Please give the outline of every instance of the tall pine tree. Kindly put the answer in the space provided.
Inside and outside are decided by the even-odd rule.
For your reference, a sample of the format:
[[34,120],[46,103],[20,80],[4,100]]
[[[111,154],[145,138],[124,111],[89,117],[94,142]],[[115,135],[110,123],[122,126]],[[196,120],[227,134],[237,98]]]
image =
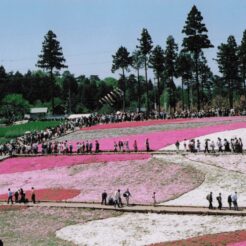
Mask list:
[[174,38],[171,36],[169,36],[166,41],[165,58],[165,74],[167,78],[167,86],[170,96],[170,103],[173,108],[177,107],[176,106],[176,97],[175,93],[176,87],[174,81],[174,77],[177,77],[177,68],[178,46],[175,42]]
[[190,92],[189,94],[190,89],[189,87],[191,79],[192,79],[192,72],[193,62],[192,58],[188,52],[184,52],[183,49],[179,54],[178,58],[177,59],[177,72],[179,77],[180,75],[181,79],[181,88],[182,106],[182,110],[186,109],[185,108],[184,97],[184,85],[188,86],[187,87],[188,101],[188,107],[190,110],[190,96],[189,98]]
[[245,82],[246,78],[246,29],[243,34],[243,37],[241,43],[239,47],[239,60],[240,64],[239,68],[240,72],[240,76],[242,80],[242,84],[243,84],[245,99],[246,97],[246,80]]
[[137,89],[138,105],[138,112],[140,112],[141,106],[141,92],[140,69],[142,69],[144,66],[144,58],[140,51],[141,50],[135,50],[132,54],[132,66],[137,72],[137,85],[138,83]]
[[153,68],[153,70],[157,79],[157,95],[158,113],[160,117],[160,97],[161,93],[160,88],[160,81],[162,74],[164,70],[164,60],[165,62],[164,56],[164,52],[160,46],[158,44],[153,50],[151,55],[150,57],[150,61],[149,61],[151,66],[149,67]]
[[65,59],[63,55],[62,49],[58,40],[56,34],[49,30],[47,34],[45,35],[44,40],[42,44],[42,48],[41,53],[39,56],[39,60],[37,62],[36,66],[48,71],[52,84],[51,88],[52,92],[51,91],[52,97],[52,111],[54,114],[54,88],[55,83],[53,79],[53,73],[55,69],[58,70],[68,67],[65,64]]
[[137,47],[141,52],[144,58],[145,77],[146,89],[146,111],[148,116],[150,108],[149,105],[149,88],[148,77],[147,73],[149,56],[150,56],[152,48],[153,48],[152,39],[150,35],[147,30],[147,29],[144,28],[142,31],[141,36],[138,40],[140,44]]
[[235,91],[239,91],[240,89],[239,71],[239,67],[238,48],[234,36],[229,36],[226,44],[221,44],[218,48],[217,57],[217,61],[219,66],[219,70],[222,75],[223,75],[224,83],[227,89],[229,98],[229,104],[232,109],[233,107],[233,95]]
[[126,80],[125,73],[128,68],[132,63],[132,58],[126,48],[121,46],[117,51],[115,55],[111,56],[113,57],[112,72],[114,72],[119,69],[123,70],[122,71],[122,78],[121,78],[123,93],[123,110],[125,113],[125,107],[126,101],[125,103],[126,97]]
[[200,93],[198,63],[198,59],[202,49],[205,49],[214,47],[211,43],[208,37],[207,33],[208,31],[204,23],[202,23],[203,19],[203,18],[200,11],[198,11],[197,7],[194,5],[189,13],[184,27],[182,31],[186,36],[183,40],[183,44],[182,44],[185,49],[192,52],[194,56],[195,66],[195,74],[197,97],[197,109],[200,110]]

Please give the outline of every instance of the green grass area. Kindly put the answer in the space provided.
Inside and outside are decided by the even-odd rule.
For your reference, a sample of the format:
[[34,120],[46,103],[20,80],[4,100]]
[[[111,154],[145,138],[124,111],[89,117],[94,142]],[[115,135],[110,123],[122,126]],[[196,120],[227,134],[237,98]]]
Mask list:
[[62,121],[36,121],[32,122],[29,122],[25,124],[20,125],[16,125],[5,127],[1,127],[0,130],[0,143],[5,143],[11,140],[11,139],[15,139],[17,137],[24,135],[25,132],[30,131],[32,131],[31,132],[36,130],[38,131],[46,129],[48,127],[54,127],[64,122]]

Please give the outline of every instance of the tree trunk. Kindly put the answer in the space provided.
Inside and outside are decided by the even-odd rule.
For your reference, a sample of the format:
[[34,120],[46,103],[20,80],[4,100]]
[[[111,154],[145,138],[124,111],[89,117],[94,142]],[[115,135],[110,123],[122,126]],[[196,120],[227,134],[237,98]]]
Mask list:
[[55,108],[54,103],[54,88],[53,73],[53,68],[51,68],[49,74],[50,72],[51,87],[51,95],[52,99],[51,97],[52,103],[52,113],[54,116],[54,106]]
[[174,113],[176,110],[176,102],[175,87],[172,85],[174,85],[174,81],[173,78],[175,77],[171,76],[171,86],[172,84],[171,89],[172,101],[171,99],[173,110],[174,108]]
[[182,109],[184,112],[184,80],[182,76],[182,86],[181,90],[182,96]]
[[122,109],[124,113],[125,111],[125,105],[126,93],[126,89],[125,76],[124,69],[122,69],[123,75],[123,109]]
[[243,75],[243,79],[244,89],[245,101],[246,99],[246,84],[245,77],[245,73]]
[[193,96],[193,88],[191,84],[190,89],[190,108],[192,109],[194,105]]
[[233,92],[231,84],[231,80],[229,78],[229,101],[230,109],[234,108],[233,107]]
[[198,60],[199,54],[197,54],[199,53],[195,54],[195,68],[196,78],[196,82],[197,98],[197,110],[200,111],[200,95],[199,84],[198,69]]
[[149,115],[149,87],[148,83],[147,68],[147,59],[145,56],[145,74],[146,90],[146,112],[148,118]]
[[138,87],[138,111],[139,113],[141,109],[140,98],[140,80],[139,69],[137,69],[137,73]]
[[188,82],[187,87],[187,95],[188,99],[187,97],[188,101],[188,108],[190,111],[190,86]]
[[158,74],[157,77],[157,95],[158,109],[158,117],[160,117],[160,78]]
[[201,80],[201,108],[204,109],[204,98],[203,94],[204,86],[203,80]]
[[[69,93],[69,114],[71,114],[71,89],[70,89],[70,84],[69,84],[69,92],[68,92]],[[69,82],[70,83],[70,82]]]

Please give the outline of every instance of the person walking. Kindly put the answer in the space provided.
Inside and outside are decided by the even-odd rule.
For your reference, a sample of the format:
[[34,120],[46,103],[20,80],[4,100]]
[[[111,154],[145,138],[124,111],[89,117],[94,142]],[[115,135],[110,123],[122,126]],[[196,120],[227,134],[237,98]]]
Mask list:
[[97,139],[95,142],[95,153],[99,153],[100,149],[100,145]]
[[221,211],[222,207],[222,197],[220,192],[218,197],[217,195],[218,206],[218,210],[219,208]]
[[129,146],[129,142],[127,140],[125,143],[126,148],[126,152],[130,153],[128,152],[130,152]]
[[199,138],[197,141],[197,152],[200,152],[201,150],[201,144]]
[[10,201],[12,205],[13,203],[13,193],[9,187],[8,192],[8,199],[7,201],[8,205]]
[[177,152],[178,151],[179,153],[179,148],[180,144],[178,140],[177,140],[175,144]]
[[117,152],[117,148],[118,146],[116,142],[114,140],[114,152]]
[[138,141],[134,140],[133,149],[134,147],[134,152],[138,152],[138,149],[137,142]]
[[207,153],[205,152],[209,153],[208,145],[209,145],[208,141],[210,140],[206,139],[205,142],[205,148],[204,153]]
[[186,140],[185,138],[183,143],[184,149],[184,151],[187,151],[187,145]]
[[155,208],[156,204],[156,192],[153,192],[152,198],[153,200],[153,205]]
[[232,195],[229,195],[228,198],[229,209],[231,210],[232,204]]
[[221,139],[222,138],[218,138],[217,144],[218,148],[219,153],[220,152],[223,152],[222,147],[223,147]]
[[15,199],[15,203],[18,203],[19,201],[19,194],[18,190],[16,191],[15,191],[14,195]]
[[214,153],[215,153],[215,144],[213,140],[210,145],[211,149],[211,152]]
[[106,199],[107,201],[107,194],[105,190],[104,191],[102,194],[102,198],[101,205],[104,205],[102,204],[106,205],[107,204]]
[[124,192],[123,197],[125,197],[126,201],[126,205],[129,206],[129,201],[131,194],[129,191],[128,187],[127,190]]
[[213,209],[213,203],[212,205],[213,201],[213,195],[211,191],[206,197],[206,199],[207,199],[209,203],[209,207],[207,208],[212,209]]
[[232,196],[232,201],[234,208],[234,210],[239,210],[238,205],[237,199],[238,200],[237,192],[235,192]]
[[34,187],[32,187],[31,192],[31,199],[34,205],[36,202],[36,197]]
[[118,189],[115,194],[115,204],[114,205],[115,207],[118,206],[118,208],[122,207],[123,204],[122,203],[121,198],[120,189]]
[[150,151],[150,147],[148,137],[146,140],[146,151],[149,152]]

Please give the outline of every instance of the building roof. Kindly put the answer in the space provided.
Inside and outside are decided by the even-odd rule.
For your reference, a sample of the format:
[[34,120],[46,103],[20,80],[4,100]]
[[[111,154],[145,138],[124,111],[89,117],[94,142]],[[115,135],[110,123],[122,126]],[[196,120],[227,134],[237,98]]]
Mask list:
[[47,113],[48,112],[48,108],[46,107],[42,108],[31,108],[30,111],[31,114],[40,113]]

